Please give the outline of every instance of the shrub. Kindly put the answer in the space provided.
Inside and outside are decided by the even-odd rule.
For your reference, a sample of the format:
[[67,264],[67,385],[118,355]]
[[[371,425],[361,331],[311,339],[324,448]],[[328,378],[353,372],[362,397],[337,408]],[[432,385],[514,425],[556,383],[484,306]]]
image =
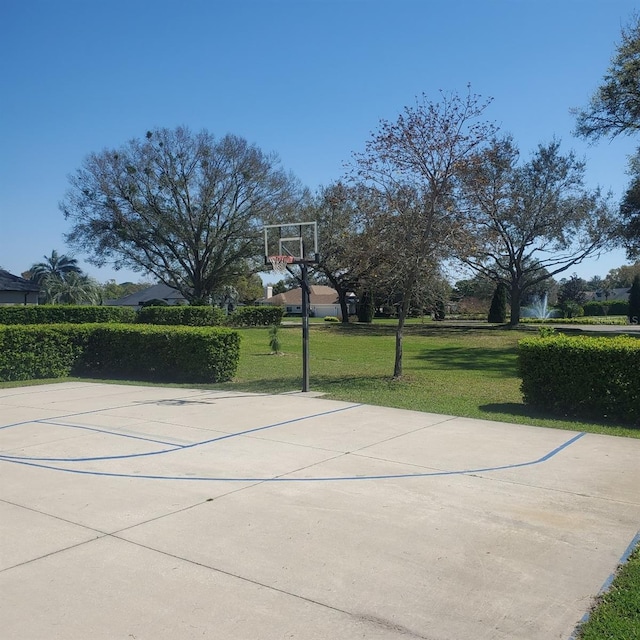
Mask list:
[[325,316],[324,319],[325,322],[335,323],[340,322],[339,318],[335,316]]
[[505,323],[507,315],[507,290],[505,284],[499,283],[496,288],[492,299],[490,309],[488,315],[488,322],[493,323]]
[[613,315],[622,315],[627,316],[629,312],[629,302],[622,300],[614,300],[609,303],[608,308],[608,314]]
[[186,382],[217,382],[230,380],[236,372],[239,359],[239,334],[229,329],[208,327],[117,325],[102,325],[91,332],[86,350],[77,369],[86,374]]
[[284,314],[284,308],[279,306],[246,306],[240,307],[227,317],[227,322],[230,326],[241,327],[280,325]]
[[272,325],[269,331],[269,343],[272,353],[279,354],[281,351],[281,344],[279,334],[279,325]]
[[604,316],[608,315],[608,305],[603,302],[591,301],[583,304],[584,316],[587,317],[600,316]]
[[71,323],[76,324],[113,322],[118,323],[124,323],[135,322],[136,311],[128,307],[106,306],[62,305],[22,305],[18,306],[0,306],[0,324],[14,325]]
[[375,313],[375,306],[374,299],[370,291],[366,290],[361,296],[356,308],[357,314],[357,322],[372,323]]
[[519,342],[519,363],[524,401],[535,406],[568,415],[597,419],[612,418],[640,425],[640,340],[629,336],[603,337],[570,336],[560,335],[540,338],[525,338]]
[[68,376],[86,348],[90,325],[68,325],[59,324],[47,326],[43,325],[0,326],[0,381],[8,381],[63,377]]
[[548,318],[543,320],[535,318],[521,318],[520,322],[524,324],[536,324],[540,323],[549,324],[572,325],[627,325],[627,318],[624,316],[592,316],[590,317],[566,318]]
[[225,314],[220,308],[209,306],[152,306],[144,307],[138,312],[137,321],[143,324],[165,325],[210,326],[214,326],[222,324],[225,318]]
[[185,382],[219,382],[231,379],[235,373],[239,359],[239,334],[231,329],[195,327],[163,327],[104,323],[106,324],[10,326],[0,327],[0,380],[24,380],[38,378],[63,377],[71,374],[125,377],[137,379]]

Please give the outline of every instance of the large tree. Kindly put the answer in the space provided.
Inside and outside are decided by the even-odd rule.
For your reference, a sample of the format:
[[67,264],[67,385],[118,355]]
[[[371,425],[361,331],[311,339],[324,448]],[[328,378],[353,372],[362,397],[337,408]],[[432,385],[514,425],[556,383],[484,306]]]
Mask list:
[[631,176],[631,181],[622,199],[620,206],[620,212],[623,219],[623,226],[622,233],[627,251],[627,255],[629,259],[640,259],[640,153],[639,153],[629,160],[629,173]]
[[640,261],[634,264],[626,265],[616,268],[610,270],[604,280],[604,286],[611,289],[626,287],[630,287],[636,275],[640,275]]
[[580,136],[594,141],[602,137],[615,137],[621,134],[634,135],[640,131],[640,17],[635,15],[627,27],[622,29],[621,40],[601,83],[594,93],[587,108],[573,110],[576,117],[576,133]]
[[429,101],[425,96],[412,107],[407,107],[395,122],[383,121],[367,143],[364,152],[356,155],[353,179],[369,188],[372,194],[371,200],[379,200],[379,206],[372,208],[370,227],[378,232],[377,254],[380,261],[377,274],[391,283],[400,296],[393,376],[398,379],[402,374],[403,327],[417,286],[423,273],[434,272],[443,258],[450,254],[460,238],[460,224],[453,206],[452,194],[455,178],[470,157],[495,131],[495,126],[481,120],[488,102],[469,92],[464,96],[442,93],[438,102]]
[[[587,108],[574,110],[576,117],[576,134],[587,139],[594,141],[603,137],[612,139],[620,135],[636,136],[640,131],[640,16],[634,15],[628,26],[622,29],[622,36],[608,70],[592,97]],[[624,196],[620,207],[623,220],[623,238],[630,259],[640,258],[640,151],[630,161],[631,182]]]
[[337,182],[319,190],[314,207],[314,216],[319,226],[320,262],[313,270],[322,274],[337,292],[340,306],[343,324],[349,322],[347,295],[356,291],[360,298],[373,296],[371,274],[378,258],[375,249],[377,238],[367,226],[368,212],[372,204],[368,198],[368,190],[360,185],[349,185],[342,182]]
[[227,284],[246,266],[246,261],[260,254],[260,227],[277,213],[285,216],[296,203],[300,187],[292,176],[281,169],[277,159],[239,137],[231,135],[218,139],[206,131],[194,134],[184,127],[149,131],[144,139],[134,139],[119,148],[90,154],[77,172],[70,177],[71,187],[61,205],[61,210],[73,226],[67,238],[71,245],[89,253],[89,261],[99,266],[111,261],[116,268],[125,267],[155,276],[160,281],[177,289],[192,302],[204,301]]
[[609,247],[615,242],[618,227],[616,213],[598,189],[587,189],[583,183],[585,166],[573,153],[561,154],[559,141],[540,146],[527,162],[520,162],[519,151],[510,136],[494,139],[490,146],[475,154],[463,173],[459,193],[459,205],[469,236],[474,240],[464,247],[460,257],[471,268],[496,282],[505,284],[509,291],[511,308],[510,325],[518,325],[520,318],[520,309],[524,294],[533,287]]

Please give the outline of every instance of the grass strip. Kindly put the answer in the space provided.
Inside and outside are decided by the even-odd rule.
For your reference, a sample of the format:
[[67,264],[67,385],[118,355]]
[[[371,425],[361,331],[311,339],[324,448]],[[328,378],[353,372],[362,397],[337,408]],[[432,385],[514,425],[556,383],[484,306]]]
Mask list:
[[620,567],[609,589],[597,598],[588,620],[582,625],[575,640],[640,640],[640,544],[635,549],[626,563]]

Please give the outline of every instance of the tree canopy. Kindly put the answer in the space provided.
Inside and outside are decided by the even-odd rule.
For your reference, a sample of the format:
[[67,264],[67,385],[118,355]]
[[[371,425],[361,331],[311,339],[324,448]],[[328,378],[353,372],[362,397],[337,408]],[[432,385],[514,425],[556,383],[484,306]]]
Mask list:
[[54,249],[49,256],[43,256],[44,261],[32,264],[27,273],[30,279],[39,284],[41,284],[46,278],[51,277],[62,279],[67,275],[71,273],[81,274],[82,270],[78,265],[77,259],[64,254],[60,254]]
[[314,267],[314,272],[322,274],[337,292],[341,308],[342,322],[349,322],[347,300],[347,294],[356,291],[361,299],[367,294],[372,295],[373,277],[378,256],[376,249],[379,238],[368,226],[368,212],[371,205],[368,199],[369,191],[360,184],[351,185],[339,181],[319,190],[315,200],[313,217],[319,222],[319,241],[322,248],[319,264]]
[[640,154],[636,154],[629,162],[629,172],[632,177],[629,185],[622,199],[620,206],[620,212],[623,219],[623,226],[622,233],[627,251],[627,256],[631,259],[640,259]]
[[368,227],[377,234],[377,276],[385,279],[399,295],[394,378],[402,376],[402,332],[412,299],[423,274],[437,271],[441,260],[450,255],[457,243],[462,242],[461,229],[453,204],[453,189],[456,177],[472,154],[495,133],[495,126],[483,120],[485,110],[490,102],[470,92],[463,96],[453,93],[441,93],[440,100],[431,102],[425,95],[412,107],[406,107],[395,122],[383,121],[367,143],[364,152],[355,155],[352,180],[368,189],[370,204]]
[[597,189],[587,189],[583,183],[585,165],[571,152],[565,155],[560,153],[560,143],[555,140],[539,147],[526,162],[520,162],[519,151],[510,136],[494,140],[490,146],[475,154],[462,175],[459,193],[459,206],[470,241],[460,254],[461,259],[474,270],[509,288],[511,309],[510,324],[518,324],[523,294],[529,289],[610,246],[616,242],[618,228],[617,217],[606,196]]
[[228,284],[246,268],[246,263],[260,254],[260,227],[277,214],[284,217],[296,206],[302,189],[292,175],[282,170],[276,156],[266,154],[240,137],[228,135],[218,139],[206,131],[194,134],[187,128],[149,130],[143,139],[133,139],[120,148],[90,154],[69,181],[71,186],[60,208],[73,225],[66,239],[73,246],[89,254],[89,262],[100,266],[110,262],[117,268],[125,267],[155,276],[159,281],[177,289],[191,302],[204,301]]
[[574,110],[576,117],[576,134],[587,139],[595,140],[601,137],[615,137],[621,134],[634,135],[640,131],[640,17],[635,15],[627,27],[623,28],[621,41],[600,86],[596,89],[587,108]]
[[[586,108],[574,111],[576,118],[576,134],[587,139],[594,141],[603,137],[612,139],[620,135],[636,136],[640,131],[640,17],[636,13],[631,20],[628,26],[622,29],[621,40],[607,72]],[[620,208],[623,223],[622,234],[629,258],[635,259],[640,258],[640,152],[630,159],[629,166],[631,182],[623,197]]]

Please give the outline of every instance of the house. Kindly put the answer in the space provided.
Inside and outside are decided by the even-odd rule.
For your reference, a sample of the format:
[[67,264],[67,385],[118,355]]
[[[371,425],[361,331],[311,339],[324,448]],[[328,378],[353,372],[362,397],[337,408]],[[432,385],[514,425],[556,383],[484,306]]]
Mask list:
[[35,283],[31,281],[12,274],[4,270],[0,270],[0,305],[17,305],[38,304],[38,298],[40,287]]
[[[315,317],[321,317],[334,316],[340,318],[342,315],[337,291],[329,286],[321,285],[310,285],[310,316]],[[300,315],[302,312],[302,290],[300,287],[292,289],[283,293],[272,295],[272,287],[266,286],[265,297],[257,301],[257,305],[274,305],[284,307],[287,315]],[[348,303],[350,307],[349,313],[355,313],[355,296],[352,296],[353,299]]]
[[619,300],[629,301],[630,287],[624,287],[622,288],[605,289],[594,292],[586,292],[586,300],[600,302]]
[[165,302],[169,305],[188,304],[188,302],[179,291],[164,284],[157,284],[141,291],[133,293],[118,299],[104,301],[107,306],[125,306],[138,308],[144,303],[153,300],[161,300]]

